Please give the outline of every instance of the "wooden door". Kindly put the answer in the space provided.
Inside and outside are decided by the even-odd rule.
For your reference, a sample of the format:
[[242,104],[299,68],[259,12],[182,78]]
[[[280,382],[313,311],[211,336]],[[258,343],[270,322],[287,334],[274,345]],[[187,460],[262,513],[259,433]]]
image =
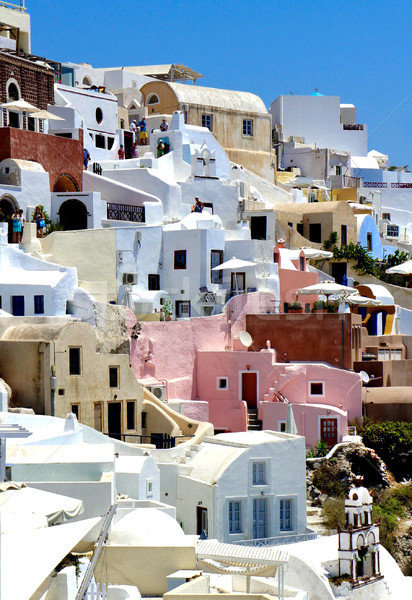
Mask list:
[[246,401],[248,407],[257,407],[257,373],[251,372],[243,372],[242,375],[242,400]]
[[337,418],[321,418],[320,428],[321,426],[320,438],[325,441],[328,446],[334,446],[337,442]]

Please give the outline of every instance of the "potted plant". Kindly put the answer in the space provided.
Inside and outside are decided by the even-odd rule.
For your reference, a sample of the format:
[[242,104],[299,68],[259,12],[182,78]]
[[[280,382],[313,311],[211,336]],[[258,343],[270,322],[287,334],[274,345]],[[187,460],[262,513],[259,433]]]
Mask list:
[[303,306],[297,301],[296,301],[288,305],[288,312],[291,313],[303,313]]
[[327,303],[324,301],[319,300],[314,302],[312,311],[315,312],[327,312]]
[[168,321],[172,320],[172,312],[173,308],[172,301],[169,297],[164,300],[163,307],[163,312],[165,316],[165,320]]
[[338,312],[339,304],[338,302],[332,302],[327,305],[327,312],[330,313],[336,313]]

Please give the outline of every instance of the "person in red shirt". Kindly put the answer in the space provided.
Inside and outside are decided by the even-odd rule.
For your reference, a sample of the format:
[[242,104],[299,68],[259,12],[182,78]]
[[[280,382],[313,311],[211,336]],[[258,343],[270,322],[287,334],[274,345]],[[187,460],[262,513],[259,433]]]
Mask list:
[[125,158],[125,153],[123,145],[120,145],[120,147],[118,151],[118,156],[119,160],[121,160]]

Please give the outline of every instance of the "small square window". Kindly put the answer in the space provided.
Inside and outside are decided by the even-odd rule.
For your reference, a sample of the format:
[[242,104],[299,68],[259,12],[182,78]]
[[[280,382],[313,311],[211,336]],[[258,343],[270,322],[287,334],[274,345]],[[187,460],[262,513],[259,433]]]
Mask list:
[[266,483],[266,463],[264,462],[254,462],[253,465],[253,485],[265,485]]
[[319,395],[323,396],[324,395],[323,386],[323,382],[311,382],[310,385],[310,395]]
[[44,314],[44,296],[42,295],[35,295],[34,298],[34,313],[37,314]]
[[229,389],[229,382],[228,377],[218,377],[217,380],[217,389],[220,390],[225,390]]
[[202,127],[206,127],[207,128],[211,131],[213,130],[212,127],[213,120],[211,114],[202,114]]
[[65,389],[61,388],[59,389],[58,390],[58,395],[60,396],[64,396],[65,394]]
[[253,136],[253,120],[251,119],[243,119],[243,135],[246,136]]
[[176,250],[174,253],[174,269],[186,269],[186,250]]
[[118,388],[119,386],[119,367],[109,367],[109,384],[110,388]]

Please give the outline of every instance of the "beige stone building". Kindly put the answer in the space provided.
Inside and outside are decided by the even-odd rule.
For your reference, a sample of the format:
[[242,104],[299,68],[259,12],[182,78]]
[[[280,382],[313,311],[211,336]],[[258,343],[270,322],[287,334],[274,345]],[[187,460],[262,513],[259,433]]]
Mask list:
[[211,88],[193,85],[187,85],[164,81],[153,81],[142,86],[141,91],[144,97],[144,103],[149,117],[156,114],[172,115],[174,111],[183,111],[186,124],[208,127],[229,156],[229,159],[244,166],[263,178],[274,181],[274,166],[272,166],[271,141],[271,118],[262,100],[257,96],[251,93]]
[[194,421],[176,413],[165,404],[158,400],[138,383],[129,361],[128,342],[117,347],[113,345],[104,347],[96,335],[96,331],[87,322],[67,322],[38,324],[22,323],[6,328],[0,340],[0,376],[12,389],[12,406],[31,408],[38,414],[53,415],[64,418],[70,411],[75,414],[80,422],[112,437],[133,443],[163,443],[165,436],[178,437],[180,442],[200,434],[214,434],[211,425]]

